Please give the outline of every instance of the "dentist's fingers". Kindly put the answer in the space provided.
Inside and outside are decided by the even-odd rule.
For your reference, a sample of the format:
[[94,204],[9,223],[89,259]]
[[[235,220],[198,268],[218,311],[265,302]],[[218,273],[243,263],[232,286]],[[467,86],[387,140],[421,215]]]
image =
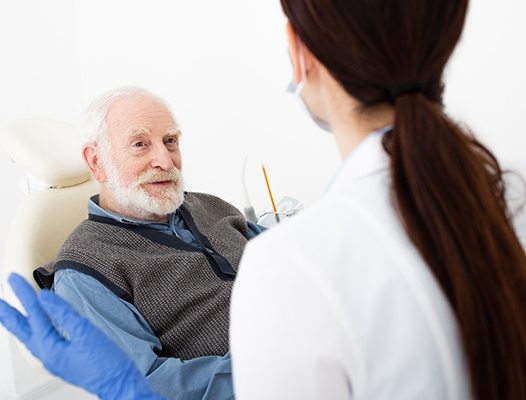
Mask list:
[[39,307],[35,291],[33,289],[29,283],[21,276],[15,273],[11,273],[8,278],[8,282],[16,295],[28,313],[33,309]]
[[26,344],[30,338],[31,334],[31,329],[29,324],[25,316],[24,316],[17,310],[4,301],[0,299],[0,323],[9,331],[14,335],[22,342]]
[[48,316],[42,308],[38,300],[37,295],[29,283],[20,275],[13,273],[8,277],[8,282],[16,295],[24,307],[28,316],[27,319],[32,331],[40,332],[38,334],[46,334],[51,331],[55,330]]

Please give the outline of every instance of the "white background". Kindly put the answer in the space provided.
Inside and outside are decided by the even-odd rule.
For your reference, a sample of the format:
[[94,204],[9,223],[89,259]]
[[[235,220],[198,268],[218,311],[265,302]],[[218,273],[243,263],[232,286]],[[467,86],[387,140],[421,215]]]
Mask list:
[[[284,34],[285,21],[278,0],[204,0],[200,1],[164,0],[22,0],[16,1],[0,0],[0,124],[22,117],[43,116],[76,123],[89,101],[106,89],[125,84],[141,85],[163,96],[172,104],[175,115],[183,129],[184,168],[188,189],[214,193],[242,208],[244,203],[241,181],[241,169],[244,157],[248,154],[248,187],[253,202],[259,210],[269,205],[259,164],[265,163],[276,199],[291,194],[308,204],[318,197],[340,164],[331,136],[317,129],[285,90],[291,76]],[[501,158],[512,160],[525,159],[526,133],[522,120],[526,109],[526,2],[522,0],[477,0],[472,2],[464,37],[449,67],[447,76],[446,105],[451,114],[470,125],[484,142],[490,145]],[[0,175],[3,212],[0,216],[0,244],[4,243],[11,212],[21,195],[18,184],[21,173],[0,150]]]
[[[110,88],[126,84],[141,85],[163,96],[172,104],[175,116],[182,126],[184,167],[188,189],[214,193],[242,208],[244,203],[241,181],[241,169],[244,157],[248,154],[249,192],[257,210],[269,205],[259,166],[264,161],[276,198],[291,194],[309,204],[320,195],[339,165],[338,155],[330,135],[318,130],[285,91],[291,76],[284,35],[284,20],[278,0],[163,0],[0,0],[0,124],[24,117],[45,116],[76,124],[84,108],[93,97]],[[464,36],[447,72],[446,107],[452,115],[470,125],[482,140],[492,148],[502,160],[525,161],[526,131],[523,121],[526,109],[526,2],[522,0],[474,0],[472,4]],[[17,186],[22,174],[0,150],[0,173],[2,208],[0,215],[0,261],[12,213],[22,195]]]

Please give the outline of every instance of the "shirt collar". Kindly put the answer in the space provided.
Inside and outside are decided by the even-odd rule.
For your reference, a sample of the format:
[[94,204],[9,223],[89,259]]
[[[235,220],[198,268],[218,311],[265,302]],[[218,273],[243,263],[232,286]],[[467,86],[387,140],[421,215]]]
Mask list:
[[368,176],[382,170],[389,168],[389,156],[385,151],[382,144],[382,140],[386,132],[392,129],[392,124],[385,127],[374,131],[368,134],[366,138],[357,146],[345,160],[329,185],[326,192],[330,192],[347,186],[349,182]]
[[[121,215],[121,214],[104,209],[99,205],[99,195],[94,195],[89,199],[88,204],[88,210],[89,214],[91,214],[102,217],[110,218],[119,222],[124,223],[135,225],[146,225],[152,227],[158,226],[163,227],[167,227],[168,223],[155,222],[151,221],[134,219]],[[169,215],[169,222],[173,219],[175,212]]]

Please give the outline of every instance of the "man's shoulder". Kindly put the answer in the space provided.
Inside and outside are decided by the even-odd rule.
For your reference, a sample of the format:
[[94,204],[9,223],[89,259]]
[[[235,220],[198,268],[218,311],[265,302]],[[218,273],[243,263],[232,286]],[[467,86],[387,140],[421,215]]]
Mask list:
[[70,257],[72,253],[79,255],[82,254],[99,254],[105,246],[101,246],[101,243],[110,244],[117,247],[125,245],[129,240],[130,233],[125,233],[126,229],[117,223],[113,224],[109,218],[107,221],[87,219],[81,222],[65,239],[56,256],[55,261],[59,260],[65,257]]
[[[58,270],[56,265],[66,263],[72,259],[73,264],[77,264],[77,258],[82,254],[87,254],[96,251],[97,246],[95,238],[96,235],[90,234],[86,227],[89,223],[89,220],[82,220],[77,226],[65,239],[55,255],[53,260],[35,269],[33,273],[36,280],[40,287],[49,289],[52,286],[55,274]],[[73,252],[77,257],[70,257]]]
[[190,209],[200,208],[204,209],[208,212],[212,212],[214,210],[221,212],[224,212],[236,214],[240,213],[239,209],[235,206],[217,196],[211,194],[199,192],[186,192],[185,201],[183,205]]
[[218,202],[227,204],[231,206],[233,206],[233,205],[224,200],[217,196],[208,193],[200,192],[185,192],[185,202],[190,201],[203,201]]

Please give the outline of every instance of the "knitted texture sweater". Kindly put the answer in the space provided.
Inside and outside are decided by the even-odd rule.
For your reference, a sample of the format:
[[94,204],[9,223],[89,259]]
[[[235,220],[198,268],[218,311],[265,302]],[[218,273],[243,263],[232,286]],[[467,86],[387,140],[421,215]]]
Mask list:
[[188,359],[209,355],[224,355],[228,350],[229,308],[231,289],[247,238],[248,229],[246,221],[240,212],[233,206],[214,196],[198,193],[188,193],[179,211],[186,224],[203,248],[193,247],[175,236],[164,234],[149,228],[121,223],[111,219],[91,215],[76,228],[68,238],[53,262],[35,271],[35,278],[41,287],[51,287],[54,271],[61,269],[73,269],[94,277],[121,298],[135,305],[162,343],[160,356]]

